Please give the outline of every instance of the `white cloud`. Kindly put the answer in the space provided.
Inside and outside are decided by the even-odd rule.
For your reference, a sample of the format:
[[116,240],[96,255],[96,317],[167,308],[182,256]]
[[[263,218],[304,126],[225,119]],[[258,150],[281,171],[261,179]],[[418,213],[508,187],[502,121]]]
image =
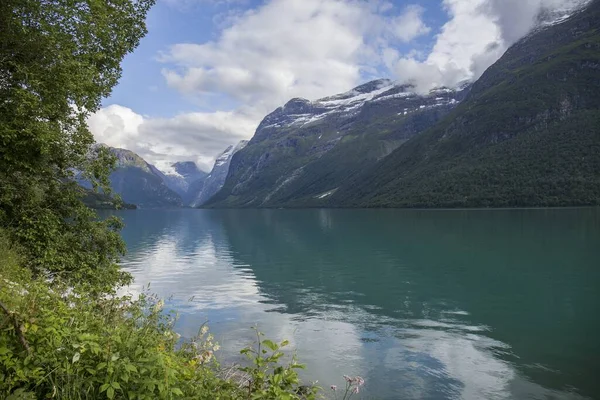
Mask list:
[[[477,78],[504,53],[509,46],[532,29],[543,14],[552,17],[552,13],[563,13],[590,0],[443,0],[442,4],[449,17],[448,21],[441,27],[428,54],[421,48],[402,53],[399,49],[431,31],[423,19],[424,8],[415,4],[405,4],[402,8],[383,0],[269,0],[258,8],[241,12],[237,8],[223,20],[215,40],[202,43],[181,43],[170,46],[159,58],[164,63],[163,74],[169,86],[218,111],[184,114],[162,119],[143,117],[126,107],[112,106],[101,110],[90,119],[90,126],[98,141],[131,149],[155,164],[190,159],[197,161],[202,168],[209,169],[214,157],[229,145],[252,136],[257,125],[266,114],[295,96],[313,99],[346,91],[369,78],[378,78],[389,70],[401,81],[414,81],[419,89],[427,90],[434,86],[453,86],[465,80]],[[180,5],[216,3],[212,0],[166,0]],[[233,0],[220,5],[230,5],[240,2]]]
[[133,143],[137,142],[139,137],[139,127],[144,123],[144,117],[136,113],[131,109],[117,105],[112,105],[102,109],[88,117],[88,125],[97,142],[107,144],[114,147],[127,148]]
[[533,29],[541,18],[551,18],[569,13],[575,8],[585,4],[589,0],[444,0],[443,4],[450,18],[442,27],[431,52],[424,58],[397,55],[395,60],[387,60],[388,64],[394,64],[393,68],[400,81],[413,81],[423,91],[435,86],[454,86],[462,81],[476,79],[504,53],[506,49]]
[[396,37],[405,42],[408,42],[418,36],[429,33],[431,29],[426,25],[422,19],[422,15],[424,10],[421,6],[415,5],[411,5],[406,8],[405,13],[398,16],[391,21],[391,28]]
[[590,1],[588,0],[529,0],[525,1],[521,0],[490,0],[486,11],[492,16],[499,27],[504,41],[508,44],[512,44],[529,32],[540,18],[552,18],[554,14],[569,14],[572,10],[581,7]]
[[249,0],[159,0],[169,6],[182,11],[189,11],[195,7],[204,6],[208,5],[214,7],[228,7],[248,4]]
[[[192,96],[204,104],[228,104],[234,110],[184,114],[165,119],[143,118],[130,109],[118,106],[109,106],[90,118],[90,127],[97,140],[112,146],[121,146],[136,152],[150,162],[158,164],[186,159],[196,159],[203,168],[210,167],[213,157],[238,140],[250,138],[261,119],[269,112],[294,97],[316,98],[346,91],[360,83],[368,73],[379,75],[375,71],[394,44],[407,42],[430,31],[422,19],[423,9],[415,4],[397,8],[388,2],[379,0],[270,0],[260,7],[240,14],[236,11],[222,22],[228,24],[220,32],[216,40],[203,43],[183,43],[172,45],[160,58],[165,64],[163,74],[168,84],[187,96]],[[178,7],[215,3],[211,0],[165,0]]]
[[160,166],[167,162],[194,160],[202,170],[210,171],[215,156],[228,146],[250,136],[259,117],[252,114],[250,110],[224,111],[209,113],[188,113],[169,118],[150,118],[141,116],[128,108],[117,105],[111,105],[100,110],[88,118],[88,124],[97,141],[115,147],[125,148],[135,152],[147,161]]
[[394,17],[386,17],[381,13],[390,11],[390,3],[377,1],[305,0],[273,0],[257,10],[250,10],[223,31],[217,40],[201,44],[176,44],[163,54],[162,61],[171,64],[162,71],[168,84],[184,93],[202,95],[213,93],[225,95],[242,104],[249,104],[265,113],[294,97],[318,98],[347,90],[360,82],[364,71],[369,71],[380,64],[382,52],[396,42],[407,42],[430,31],[422,19],[423,8],[414,5],[408,6]]

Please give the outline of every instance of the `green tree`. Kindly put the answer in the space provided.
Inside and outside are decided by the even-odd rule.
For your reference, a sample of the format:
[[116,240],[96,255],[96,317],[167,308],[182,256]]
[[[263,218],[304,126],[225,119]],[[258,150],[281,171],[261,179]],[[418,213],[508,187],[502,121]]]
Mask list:
[[[27,262],[34,272],[88,282],[92,285],[103,284],[102,290],[108,290],[128,277],[116,267],[115,261],[124,248],[118,232],[121,224],[116,220],[99,221],[95,213],[81,203],[82,191],[73,181],[74,171],[80,171],[98,188],[108,189],[108,175],[112,160],[104,151],[93,147],[94,140],[86,125],[86,116],[98,109],[101,99],[109,94],[121,75],[120,61],[134,49],[146,32],[145,17],[154,0],[2,0],[0,5],[0,225],[26,250]],[[96,151],[97,157],[89,157]]]

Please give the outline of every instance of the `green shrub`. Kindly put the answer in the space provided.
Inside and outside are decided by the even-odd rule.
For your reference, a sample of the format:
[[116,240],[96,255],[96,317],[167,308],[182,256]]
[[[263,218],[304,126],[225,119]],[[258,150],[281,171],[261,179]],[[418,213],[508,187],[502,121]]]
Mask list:
[[241,351],[250,357],[251,364],[226,377],[223,370],[215,360],[214,353],[219,348],[206,326],[202,326],[197,337],[183,343],[173,329],[176,316],[163,310],[163,301],[144,293],[136,300],[126,297],[108,296],[97,298],[58,282],[33,277],[28,269],[21,267],[18,251],[0,234],[0,302],[3,308],[0,315],[0,398],[14,399],[45,398],[77,400],[84,399],[315,399],[316,388],[302,387],[295,369],[303,367],[294,360],[284,367],[278,363],[283,355],[280,349],[286,345],[259,338],[257,349],[248,348]]

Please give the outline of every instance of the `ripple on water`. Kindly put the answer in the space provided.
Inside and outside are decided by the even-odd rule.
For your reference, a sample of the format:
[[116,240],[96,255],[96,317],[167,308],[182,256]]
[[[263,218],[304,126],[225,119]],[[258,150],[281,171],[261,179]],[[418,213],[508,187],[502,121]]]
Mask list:
[[[239,349],[255,340],[250,327],[256,324],[273,339],[288,339],[308,368],[303,378],[321,381],[322,385],[339,384],[342,373],[367,377],[367,395],[382,399],[579,399],[578,391],[593,393],[598,384],[590,371],[599,364],[588,357],[598,346],[584,334],[600,330],[590,315],[597,315],[599,275],[596,263],[600,256],[597,244],[600,238],[594,216],[551,212],[426,212],[305,210],[292,212],[261,210],[234,211],[182,210],[161,218],[160,211],[124,214],[136,222],[126,225],[136,233],[125,233],[130,251],[122,265],[136,277],[130,290],[139,292],[146,283],[153,282],[150,290],[164,297],[175,295],[169,304],[183,314],[177,326],[184,337],[192,336],[206,320],[223,345],[221,360],[239,360]],[[328,229],[320,229],[325,216]]]

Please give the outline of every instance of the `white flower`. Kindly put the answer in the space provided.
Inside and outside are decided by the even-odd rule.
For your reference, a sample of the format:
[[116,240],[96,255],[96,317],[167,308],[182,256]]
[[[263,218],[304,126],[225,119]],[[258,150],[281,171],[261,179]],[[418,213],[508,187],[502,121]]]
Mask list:
[[162,310],[164,306],[164,300],[161,299],[155,304],[153,308],[154,312],[158,312]]

